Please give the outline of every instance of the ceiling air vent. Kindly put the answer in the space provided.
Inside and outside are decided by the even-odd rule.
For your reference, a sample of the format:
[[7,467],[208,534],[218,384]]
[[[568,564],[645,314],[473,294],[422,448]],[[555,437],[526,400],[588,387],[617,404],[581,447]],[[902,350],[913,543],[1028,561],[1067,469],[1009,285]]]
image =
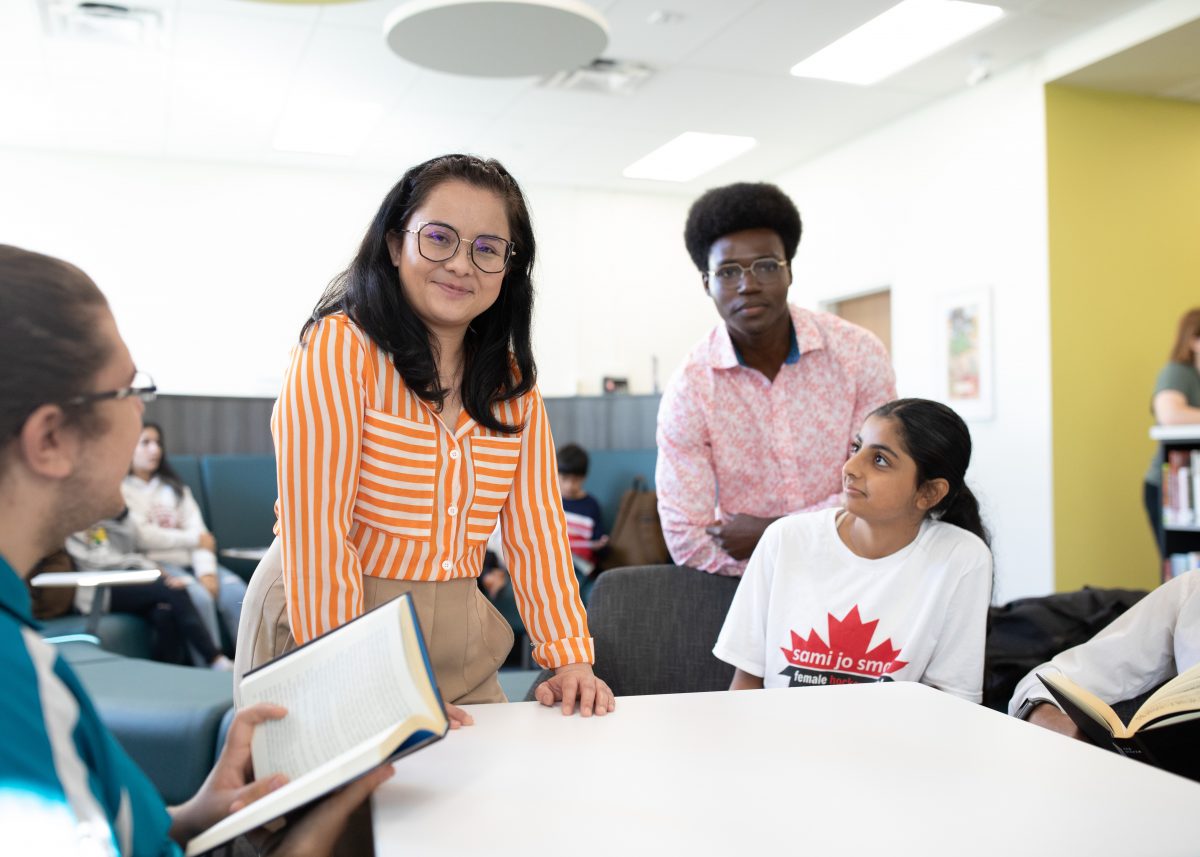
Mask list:
[[158,46],[162,39],[164,16],[162,10],[148,5],[137,6],[108,2],[90,2],[86,0],[43,0],[39,5],[46,34],[50,39],[152,47]]
[[653,70],[647,66],[637,63],[600,58],[583,67],[574,70],[562,71],[543,79],[540,85],[548,89],[569,90],[614,95],[626,95],[632,93],[653,76]]

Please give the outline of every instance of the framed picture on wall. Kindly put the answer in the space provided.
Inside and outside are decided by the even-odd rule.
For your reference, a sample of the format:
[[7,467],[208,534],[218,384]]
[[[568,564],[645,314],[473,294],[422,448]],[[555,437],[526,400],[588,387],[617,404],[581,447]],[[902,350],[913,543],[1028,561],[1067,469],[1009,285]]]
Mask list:
[[993,416],[993,390],[994,382],[991,307],[991,289],[985,288],[947,295],[939,301],[936,342],[939,350],[939,370],[943,400],[968,421],[990,420]]

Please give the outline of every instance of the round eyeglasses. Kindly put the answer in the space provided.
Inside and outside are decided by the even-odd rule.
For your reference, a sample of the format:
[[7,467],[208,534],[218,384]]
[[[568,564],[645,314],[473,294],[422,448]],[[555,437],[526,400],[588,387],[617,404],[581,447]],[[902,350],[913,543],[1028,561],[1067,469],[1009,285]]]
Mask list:
[[723,264],[708,273],[718,286],[731,288],[736,287],[748,273],[759,285],[772,285],[781,282],[787,269],[787,263],[770,257],[764,257],[754,261],[747,267],[732,262]]
[[130,386],[115,390],[81,394],[61,403],[65,406],[75,406],[97,401],[111,399],[119,400],[132,397],[136,397],[145,403],[153,402],[157,394],[157,388],[152,378],[148,373],[139,370],[135,373]]
[[[433,262],[443,262],[455,257],[463,240],[454,228],[441,223],[424,222],[415,224],[416,229],[401,229],[396,231],[418,235],[418,249],[422,257]],[[511,257],[517,252],[512,242],[495,236],[480,235],[468,242],[468,254],[475,267],[486,273],[499,273],[504,271]]]

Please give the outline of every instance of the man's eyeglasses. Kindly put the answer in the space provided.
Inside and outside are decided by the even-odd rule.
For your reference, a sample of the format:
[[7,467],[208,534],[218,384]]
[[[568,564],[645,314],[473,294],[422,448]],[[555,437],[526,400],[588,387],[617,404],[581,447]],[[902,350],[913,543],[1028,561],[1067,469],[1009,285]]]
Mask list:
[[[427,260],[437,262],[447,261],[455,256],[463,239],[454,228],[444,224],[424,222],[416,224],[417,229],[402,229],[396,231],[418,235],[418,252]],[[469,241],[468,254],[475,267],[486,273],[501,273],[505,268],[509,260],[516,252],[513,242],[494,236],[479,236]]]
[[717,285],[723,287],[734,287],[749,273],[759,285],[770,285],[778,283],[783,280],[787,269],[787,263],[769,257],[765,257],[754,261],[747,267],[732,262],[721,265],[707,273]]
[[130,386],[115,390],[81,394],[61,403],[65,406],[75,406],[108,399],[120,400],[135,396],[145,403],[153,402],[157,394],[157,387],[149,374],[140,370],[136,373]]

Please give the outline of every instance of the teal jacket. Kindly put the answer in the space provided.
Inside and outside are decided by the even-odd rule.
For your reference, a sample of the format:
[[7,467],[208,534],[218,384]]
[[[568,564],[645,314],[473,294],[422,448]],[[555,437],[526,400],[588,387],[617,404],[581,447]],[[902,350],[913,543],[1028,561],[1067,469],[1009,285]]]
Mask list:
[[156,789],[107,730],[73,670],[39,634],[26,584],[0,556],[0,672],[4,686],[0,704],[0,820],[6,854],[83,854],[157,857],[182,853],[168,834],[171,819]]

